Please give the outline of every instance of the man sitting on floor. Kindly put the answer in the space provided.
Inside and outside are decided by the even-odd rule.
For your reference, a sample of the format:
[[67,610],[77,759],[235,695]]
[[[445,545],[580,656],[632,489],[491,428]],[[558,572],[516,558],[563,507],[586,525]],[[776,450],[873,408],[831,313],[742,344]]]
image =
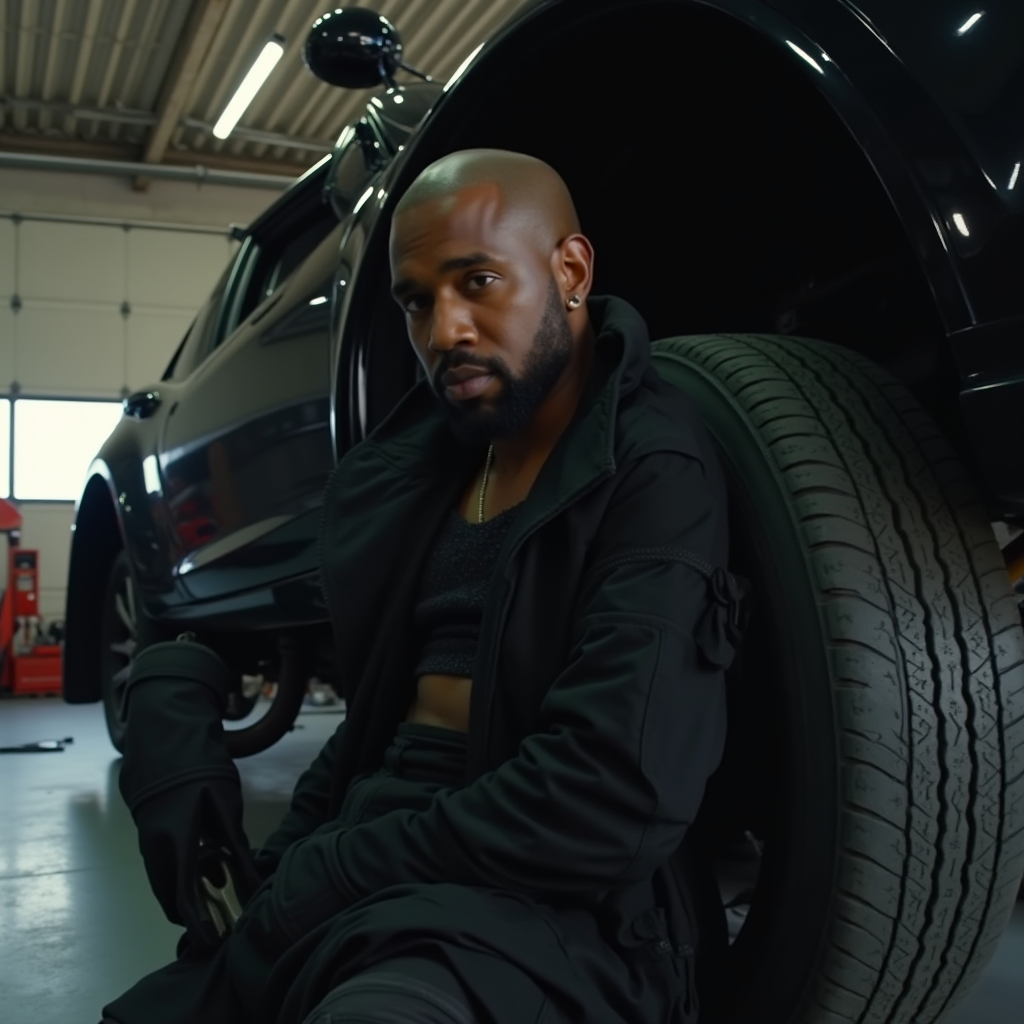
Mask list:
[[[327,491],[320,560],[348,705],[348,716],[299,782],[282,826],[240,871],[254,889],[232,931],[212,939],[193,910],[196,874],[187,854],[169,868],[152,835],[173,846],[188,830],[167,825],[177,793],[198,791],[238,839],[237,774],[228,762],[203,774],[192,759],[171,787],[146,775],[153,742],[126,753],[122,786],[137,821],[149,873],[170,917],[189,926],[176,962],[144,979],[103,1011],[118,1024],[397,1021],[430,1024],[664,1024],[695,1019],[692,901],[674,859],[723,751],[725,731],[724,671],[733,655],[724,484],[711,443],[690,401],[652,370],[646,326],[633,308],[617,298],[589,298],[595,259],[565,184],[552,167],[525,155],[479,149],[452,154],[425,169],[396,206],[391,233],[393,291],[425,375],[377,429],[342,459]],[[147,671],[177,654],[165,643],[139,657],[128,733],[143,731]],[[205,733],[214,735],[220,723],[208,709]],[[650,266],[671,287],[672,268]]]

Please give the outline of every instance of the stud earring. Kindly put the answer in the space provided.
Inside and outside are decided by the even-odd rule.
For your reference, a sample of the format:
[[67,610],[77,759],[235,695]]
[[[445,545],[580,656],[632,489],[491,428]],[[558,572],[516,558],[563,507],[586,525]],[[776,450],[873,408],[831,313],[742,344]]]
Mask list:
[[575,310],[582,304],[582,300],[578,294],[574,294],[566,301],[566,305],[569,310]]

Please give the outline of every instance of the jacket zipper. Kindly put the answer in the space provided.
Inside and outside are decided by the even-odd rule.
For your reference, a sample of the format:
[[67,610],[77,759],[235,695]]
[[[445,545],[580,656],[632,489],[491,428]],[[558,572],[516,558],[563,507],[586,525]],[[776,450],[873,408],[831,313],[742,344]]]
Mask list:
[[[601,483],[615,474],[614,470],[604,471],[579,490],[559,504],[535,524],[517,541],[506,562],[503,573],[506,582],[505,591],[494,640],[490,647],[489,658],[485,680],[484,706],[481,715],[481,726],[485,733],[488,727],[496,679],[496,665],[511,599],[513,578],[509,576],[509,569],[517,558],[521,549],[530,538],[544,526],[577,502],[581,500]],[[477,777],[470,774],[474,767],[467,759],[467,784]]]

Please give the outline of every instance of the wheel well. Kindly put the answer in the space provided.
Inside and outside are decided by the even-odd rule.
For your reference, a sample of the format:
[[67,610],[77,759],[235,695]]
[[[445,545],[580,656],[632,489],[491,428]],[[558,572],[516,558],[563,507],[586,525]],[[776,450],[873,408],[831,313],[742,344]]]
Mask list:
[[100,668],[98,639],[102,615],[102,601],[96,596],[105,587],[110,566],[123,544],[121,533],[109,490],[103,478],[97,474],[88,481],[76,514],[69,567],[63,677],[63,696],[68,703],[86,703],[101,700]]
[[[95,475],[88,481],[76,514],[69,567],[63,674],[63,696],[67,703],[91,703],[102,699],[100,648],[99,641],[103,612],[103,596],[112,563],[125,544],[109,488],[101,475]],[[165,640],[186,629],[198,629],[201,641],[219,652],[236,674],[258,672],[265,663],[276,663],[278,637],[283,631],[299,638],[315,652],[314,669],[321,679],[334,682],[336,677],[333,654],[333,636],[329,627],[322,624],[267,630],[241,630],[194,622],[176,624],[146,619],[144,635],[140,639],[143,644]]]
[[443,153],[479,146],[526,151],[551,162],[565,177],[597,254],[596,292],[619,293],[642,312],[654,337],[739,331],[801,335],[844,344],[886,368],[914,392],[970,465],[973,461],[964,438],[958,402],[959,380],[933,295],[913,245],[871,164],[833,108],[785,53],[749,25],[698,4],[649,0],[630,6],[630,24],[654,25],[664,45],[639,58],[622,34],[622,11],[616,8],[556,25],[557,10],[532,36],[486,54],[473,87],[454,91],[438,111],[402,174],[404,182]]

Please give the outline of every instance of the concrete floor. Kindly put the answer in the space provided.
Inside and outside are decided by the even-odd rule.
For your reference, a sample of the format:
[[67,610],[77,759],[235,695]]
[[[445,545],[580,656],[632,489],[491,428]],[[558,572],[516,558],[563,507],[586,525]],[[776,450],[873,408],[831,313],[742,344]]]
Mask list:
[[[167,923],[149,891],[137,849],[133,825],[117,788],[119,758],[109,744],[99,706],[69,706],[57,699],[0,700],[0,746],[71,736],[75,741],[62,753],[0,755],[0,1019],[7,1024],[95,1024],[102,1006],[148,972],[172,960],[179,929]],[[252,843],[259,843],[273,828],[284,811],[293,783],[340,721],[338,710],[309,708],[300,715],[297,729],[266,753],[239,762],[245,793],[245,827]],[[981,981],[948,1024],[1022,1024],[1024,1015],[1024,903],[1018,902],[1011,925]]]

